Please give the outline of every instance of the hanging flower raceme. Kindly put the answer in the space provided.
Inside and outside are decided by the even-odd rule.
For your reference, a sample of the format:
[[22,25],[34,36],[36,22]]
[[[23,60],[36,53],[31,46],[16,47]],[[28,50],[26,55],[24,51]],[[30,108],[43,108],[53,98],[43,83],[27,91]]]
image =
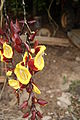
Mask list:
[[17,78],[22,84],[27,85],[29,83],[31,76],[30,71],[29,73],[28,67],[27,69],[24,65],[23,67],[19,62],[16,66],[15,70],[14,71],[15,75],[16,73]]
[[[0,58],[2,62],[7,62],[5,71],[7,71],[6,74],[8,81],[8,85],[14,89],[16,94],[15,94],[17,98],[19,104],[20,98],[20,97],[19,93],[23,93],[21,92],[25,89],[29,96],[26,99],[20,106],[20,109],[24,109],[28,108],[29,110],[23,116],[23,118],[28,118],[30,115],[30,119],[32,120],[36,120],[39,116],[39,118],[42,118],[42,114],[38,111],[35,104],[38,104],[42,106],[44,106],[48,103],[46,101],[42,99],[37,99],[39,98],[35,97],[35,93],[40,94],[41,94],[41,92],[35,83],[33,77],[33,75],[39,71],[41,71],[44,67],[44,56],[46,48],[44,45],[38,45],[38,41],[35,41],[33,49],[30,45],[30,41],[33,41],[37,32],[38,31],[31,31],[29,34],[27,31],[27,36],[26,42],[23,42],[20,36],[20,35],[22,31],[20,28],[19,23],[16,19],[16,23],[14,24],[12,20],[9,26],[7,22],[6,30],[4,31],[8,31],[8,34],[1,29],[0,28],[0,33],[3,37],[5,34],[5,37],[0,38]],[[22,60],[15,65],[15,61],[17,59],[12,56],[14,56],[13,52],[15,52],[15,49],[18,53],[18,54],[22,55]],[[30,99],[31,103],[31,107],[30,104],[28,103]],[[8,27],[10,27],[9,30]]]

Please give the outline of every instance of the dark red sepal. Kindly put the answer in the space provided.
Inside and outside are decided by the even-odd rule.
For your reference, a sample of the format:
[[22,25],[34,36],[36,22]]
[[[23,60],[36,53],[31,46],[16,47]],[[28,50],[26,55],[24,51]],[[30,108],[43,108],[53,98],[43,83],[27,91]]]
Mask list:
[[35,49],[38,45],[38,41],[37,39],[34,43],[34,47]]
[[39,104],[43,106],[44,106],[49,102],[46,102],[46,101],[42,99],[38,99],[37,102]]
[[20,105],[20,109],[25,109],[28,105],[28,101],[25,101]]
[[0,35],[4,35],[4,31],[0,28]]
[[23,50],[20,45],[14,44],[13,46],[18,53],[22,53],[23,51]]
[[35,54],[36,54],[40,51],[40,47],[36,47],[35,50]]
[[28,112],[24,114],[23,117],[23,118],[27,118],[29,116],[29,112]]
[[17,33],[14,33],[12,36],[12,41],[17,45],[21,45],[22,44],[22,40],[21,39]]
[[43,118],[43,116],[38,110],[36,113],[38,117]]
[[32,112],[31,120],[35,120],[36,116],[36,111],[34,109]]
[[34,65],[34,59],[30,59],[28,62],[28,65],[31,70],[38,71],[38,70]]

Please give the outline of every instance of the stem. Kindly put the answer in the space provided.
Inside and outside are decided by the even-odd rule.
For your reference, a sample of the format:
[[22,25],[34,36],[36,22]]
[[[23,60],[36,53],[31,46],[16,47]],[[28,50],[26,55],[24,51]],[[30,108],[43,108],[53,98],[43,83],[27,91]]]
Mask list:
[[7,77],[4,82],[4,84],[0,94],[0,101],[2,99],[2,95],[4,91],[7,81]]
[[23,7],[24,13],[24,23],[27,27],[30,34],[32,33],[30,28],[27,22],[26,17],[26,11],[25,4],[24,0],[22,0]]

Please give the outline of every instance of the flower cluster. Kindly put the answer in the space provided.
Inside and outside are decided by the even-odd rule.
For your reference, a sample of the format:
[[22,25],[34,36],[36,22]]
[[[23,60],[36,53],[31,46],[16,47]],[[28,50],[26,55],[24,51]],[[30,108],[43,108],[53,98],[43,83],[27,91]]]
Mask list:
[[[0,31],[0,36],[1,34],[0,43],[0,57],[1,61],[6,63],[6,68],[7,72],[6,75],[8,79],[8,83],[15,91],[17,98],[19,104],[20,97],[19,99],[19,93],[25,89],[28,94],[29,92],[29,98],[25,101],[23,103],[20,107],[22,109],[26,109],[28,106],[29,108],[29,110],[23,116],[23,118],[27,118],[31,113],[31,120],[35,120],[38,118],[36,117],[42,118],[42,114],[36,109],[36,104],[42,105],[43,106],[47,104],[47,102],[45,100],[36,98],[35,94],[33,93],[41,94],[41,92],[35,83],[33,79],[33,75],[40,71],[44,68],[44,56],[46,48],[44,45],[38,45],[38,41],[35,41],[33,46],[31,49],[30,42],[31,41],[33,41],[36,34],[36,32],[28,33],[27,39],[26,43],[25,41],[24,43],[20,37],[20,33],[22,32],[20,28],[19,21],[18,23],[17,19],[15,25],[12,20],[9,27],[8,23],[7,25],[6,23],[6,27],[4,32],[1,28]],[[15,51],[22,54],[22,61],[18,63],[15,66],[13,56]],[[29,101],[31,98],[31,106],[29,107]],[[11,66],[9,65],[10,63],[11,65]],[[28,43],[29,41],[29,45]]]

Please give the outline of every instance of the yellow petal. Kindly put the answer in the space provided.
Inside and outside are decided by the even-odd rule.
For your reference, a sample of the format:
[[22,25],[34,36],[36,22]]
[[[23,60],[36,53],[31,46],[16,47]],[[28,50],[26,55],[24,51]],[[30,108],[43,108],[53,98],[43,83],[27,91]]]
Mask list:
[[44,54],[44,50],[47,48],[44,46],[40,46],[40,51],[39,51],[34,59],[34,64],[37,69],[38,67],[38,70],[42,70],[44,67],[44,60],[42,56]]
[[12,58],[13,54],[13,52],[11,46],[7,45],[6,42],[3,44],[3,55],[7,58]]
[[12,79],[8,81],[9,86],[10,86],[15,89],[19,89],[20,88],[19,81]]
[[6,74],[6,76],[11,76],[12,75],[12,71],[8,71]]
[[33,87],[33,91],[37,93],[37,94],[41,94],[41,92],[37,87],[36,85],[32,83]]
[[[26,62],[28,57],[28,53],[26,51],[23,57],[23,61],[25,65]],[[29,59],[33,58],[32,57],[30,53],[29,54]]]
[[31,76],[31,75],[27,68],[19,64],[17,64],[15,69],[14,72],[16,75],[18,80],[23,84],[27,85],[29,83]]
[[27,56],[28,58],[28,55],[26,51],[23,57],[23,61],[25,65],[26,59]]
[[3,55],[1,51],[0,52],[0,59],[2,63],[3,61]]

